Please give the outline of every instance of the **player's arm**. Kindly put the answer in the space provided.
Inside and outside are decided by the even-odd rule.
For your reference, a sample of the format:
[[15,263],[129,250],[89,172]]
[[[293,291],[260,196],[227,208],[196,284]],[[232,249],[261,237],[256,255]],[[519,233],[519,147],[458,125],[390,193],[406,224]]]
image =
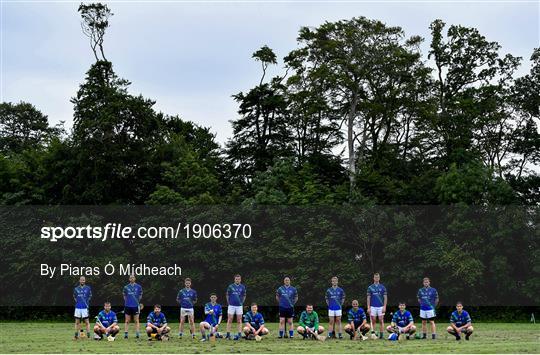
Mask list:
[[198,296],[196,291],[194,291],[194,296],[192,302],[192,304],[196,304],[198,300]]
[[435,297],[435,301],[434,306],[437,306],[439,303],[439,295],[437,291],[436,292]]
[[298,299],[298,293],[295,289],[294,301],[293,299],[293,305],[295,305],[297,303]]
[[244,320],[246,327],[247,327],[252,331],[254,331],[254,327],[251,325],[249,316],[248,315],[247,313],[244,318]]
[[346,295],[345,297],[345,293],[343,290],[341,300],[341,305],[342,307],[345,301]]
[[229,294],[230,286],[227,288],[226,295],[227,304],[230,304],[229,299]]
[[370,313],[370,310],[371,306],[370,308],[371,295],[369,291],[369,290],[368,288],[367,296],[366,305],[366,309],[367,313]]
[[218,321],[215,327],[216,330],[222,321],[222,314],[220,314],[218,318]]
[[279,304],[280,300],[279,287],[276,291],[275,297],[278,304]]
[[73,292],[73,297],[75,304],[77,301],[77,296],[76,289],[74,289]]
[[388,297],[387,296],[386,291],[383,297],[384,300],[383,305],[383,313],[385,313],[386,312],[387,302]]
[[452,314],[450,321],[451,326],[456,332],[460,333],[461,331],[461,330],[456,324],[456,320],[454,314]]
[[126,286],[124,286],[123,291],[123,297],[125,304],[127,301],[127,295]]
[[258,329],[255,331],[255,335],[257,335],[261,332],[263,328],[265,323],[263,318],[262,317],[261,315],[261,320],[259,324],[260,325]]
[[245,302],[246,297],[247,295],[247,291],[245,287],[244,288],[242,292],[241,299],[241,303],[244,304]]
[[157,329],[157,327],[154,323],[153,325],[153,320],[150,314],[147,318],[147,326],[149,326],[154,329]]
[[305,328],[307,328],[305,321],[306,315],[306,313],[304,312],[302,312],[299,320],[299,325]]
[[417,293],[417,298],[418,304],[421,304],[421,289],[419,289]]
[[176,300],[177,303],[180,304],[181,304],[181,290],[180,290],[177,295]]
[[328,291],[327,289],[325,296],[325,300],[328,307],[329,306],[329,302]]
[[90,286],[89,289],[87,301],[87,307],[91,306],[90,305],[90,301],[92,297],[92,292]]

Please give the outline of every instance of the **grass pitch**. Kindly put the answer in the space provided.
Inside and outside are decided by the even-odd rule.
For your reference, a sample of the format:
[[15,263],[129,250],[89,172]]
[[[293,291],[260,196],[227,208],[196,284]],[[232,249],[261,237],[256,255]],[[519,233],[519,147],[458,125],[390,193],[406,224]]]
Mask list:
[[250,341],[228,341],[220,338],[214,343],[201,343],[199,332],[196,340],[189,339],[189,335],[180,341],[177,336],[177,324],[171,324],[172,336],[170,342],[147,341],[145,336],[138,342],[133,336],[135,332],[130,332],[130,339],[124,340],[122,331],[114,342],[96,341],[87,339],[75,341],[71,339],[73,332],[73,325],[69,323],[23,322],[0,323],[0,353],[311,353],[466,353],[540,353],[540,325],[507,323],[474,323],[475,331],[469,342],[464,340],[457,342],[454,337],[445,334],[446,323],[438,323],[438,340],[411,340],[401,343],[384,340],[350,341],[347,334],[344,340],[329,340],[322,342],[300,339],[295,334],[295,339],[277,339],[277,323],[267,324],[272,332],[260,342]]

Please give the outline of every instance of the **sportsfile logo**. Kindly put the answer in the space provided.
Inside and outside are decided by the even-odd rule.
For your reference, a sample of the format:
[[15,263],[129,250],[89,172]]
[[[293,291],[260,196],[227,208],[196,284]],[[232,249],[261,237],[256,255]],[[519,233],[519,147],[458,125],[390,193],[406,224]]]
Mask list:
[[63,239],[88,239],[105,241],[111,239],[175,239],[182,237],[189,239],[249,239],[252,235],[252,228],[250,224],[232,223],[234,224],[202,224],[178,223],[176,227],[168,226],[152,226],[148,227],[144,226],[133,229],[131,226],[125,226],[120,223],[108,223],[104,226],[67,226],[63,227],[57,226],[45,226],[41,228],[41,239],[47,239],[53,242]]

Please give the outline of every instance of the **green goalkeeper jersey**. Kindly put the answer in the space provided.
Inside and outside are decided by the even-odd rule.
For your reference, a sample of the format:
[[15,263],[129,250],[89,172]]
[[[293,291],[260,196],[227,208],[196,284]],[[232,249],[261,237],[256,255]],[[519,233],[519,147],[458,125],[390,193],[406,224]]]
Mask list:
[[318,329],[319,323],[319,318],[317,312],[313,311],[310,313],[306,312],[308,311],[303,311],[300,316],[300,318],[299,322],[300,326]]

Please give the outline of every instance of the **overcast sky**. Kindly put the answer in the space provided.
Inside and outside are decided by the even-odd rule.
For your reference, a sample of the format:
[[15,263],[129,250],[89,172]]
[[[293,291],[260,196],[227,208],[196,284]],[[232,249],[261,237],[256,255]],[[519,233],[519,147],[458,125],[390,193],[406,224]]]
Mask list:
[[[429,23],[439,17],[449,24],[458,24],[477,27],[489,40],[498,41],[502,46],[502,51],[524,58],[521,75],[529,70],[529,58],[534,48],[540,46],[540,1],[478,1],[474,2],[426,1],[389,1],[385,2],[347,1],[336,2],[282,1],[198,2],[194,1],[134,2],[109,2],[114,15],[105,39],[105,52],[118,75],[132,81],[130,92],[156,100],[156,109],[168,114],[175,114],[205,126],[210,126],[221,143],[231,135],[230,120],[236,118],[236,105],[231,95],[248,89],[258,83],[261,67],[251,59],[251,54],[264,44],[274,49],[280,59],[296,46],[297,33],[301,26],[316,26],[324,22],[361,16],[382,20],[390,25],[403,27],[407,35],[421,35],[429,41]],[[79,2],[51,1],[1,1],[2,70],[1,101],[28,101],[49,116],[50,122],[66,121],[66,127],[71,128],[72,105],[69,101],[77,90],[94,58],[87,39],[82,33],[77,9]]]

